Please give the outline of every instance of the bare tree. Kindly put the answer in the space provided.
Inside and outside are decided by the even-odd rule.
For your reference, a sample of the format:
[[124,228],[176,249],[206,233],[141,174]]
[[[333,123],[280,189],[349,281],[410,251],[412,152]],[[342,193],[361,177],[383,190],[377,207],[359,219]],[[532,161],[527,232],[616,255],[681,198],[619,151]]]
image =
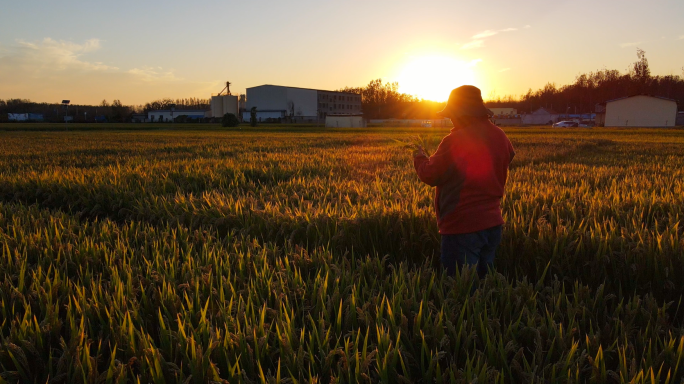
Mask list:
[[645,51],[637,47],[637,53],[638,61],[634,62],[630,71],[630,75],[631,75],[640,80],[648,79],[651,76],[648,61],[645,55]]

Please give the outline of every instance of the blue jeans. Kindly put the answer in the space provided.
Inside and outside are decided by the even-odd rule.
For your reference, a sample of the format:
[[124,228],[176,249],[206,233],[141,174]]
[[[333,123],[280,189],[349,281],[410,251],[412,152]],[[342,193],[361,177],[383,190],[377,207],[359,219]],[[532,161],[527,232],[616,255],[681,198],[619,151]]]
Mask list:
[[454,276],[458,267],[459,271],[464,265],[477,266],[477,273],[480,278],[484,278],[489,269],[493,269],[493,263],[495,256],[496,249],[501,241],[502,235],[502,225],[471,233],[462,234],[442,235],[441,252],[441,260],[443,265],[446,269],[449,276]]

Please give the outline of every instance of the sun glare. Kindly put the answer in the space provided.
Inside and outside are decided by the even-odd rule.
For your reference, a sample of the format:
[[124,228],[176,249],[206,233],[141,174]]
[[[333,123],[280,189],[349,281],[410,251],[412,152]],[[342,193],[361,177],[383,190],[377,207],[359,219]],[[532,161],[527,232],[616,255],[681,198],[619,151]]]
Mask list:
[[452,57],[444,56],[422,56],[415,58],[406,64],[397,77],[400,92],[414,95],[427,100],[440,101],[445,101],[447,100],[451,90],[459,86],[469,84],[474,86],[475,80],[475,75],[471,64],[464,62]]

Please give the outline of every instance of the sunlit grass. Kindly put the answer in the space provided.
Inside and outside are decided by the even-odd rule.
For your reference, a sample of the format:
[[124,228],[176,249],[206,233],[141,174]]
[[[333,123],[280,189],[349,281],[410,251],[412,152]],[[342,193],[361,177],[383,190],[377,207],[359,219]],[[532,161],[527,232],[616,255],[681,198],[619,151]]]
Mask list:
[[454,279],[443,276],[438,260],[439,240],[432,207],[432,190],[415,177],[409,153],[397,143],[422,142],[434,148],[446,130],[367,130],[347,132],[193,131],[101,132],[0,132],[0,377],[7,382],[211,382],[473,382],[680,382],[684,374],[681,296],[684,285],[684,132],[680,130],[507,130],[517,151],[503,204],[506,226],[494,273],[470,296],[471,270]]

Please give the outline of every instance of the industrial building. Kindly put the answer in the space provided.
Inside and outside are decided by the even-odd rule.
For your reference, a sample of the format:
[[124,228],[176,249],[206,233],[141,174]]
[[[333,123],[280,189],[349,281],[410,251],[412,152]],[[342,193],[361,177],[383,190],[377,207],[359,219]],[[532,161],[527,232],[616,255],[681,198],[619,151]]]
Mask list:
[[286,119],[295,122],[307,122],[324,120],[327,115],[353,114],[358,115],[362,114],[361,105],[361,96],[357,94],[313,89],[270,85],[262,85],[246,89],[246,106],[242,117],[244,121],[249,121],[252,107],[256,107],[256,116],[259,121],[276,121]]
[[607,101],[597,109],[596,123],[600,126],[613,127],[671,127],[675,126],[677,115],[677,104],[675,100],[656,96],[642,95],[626,97]]

